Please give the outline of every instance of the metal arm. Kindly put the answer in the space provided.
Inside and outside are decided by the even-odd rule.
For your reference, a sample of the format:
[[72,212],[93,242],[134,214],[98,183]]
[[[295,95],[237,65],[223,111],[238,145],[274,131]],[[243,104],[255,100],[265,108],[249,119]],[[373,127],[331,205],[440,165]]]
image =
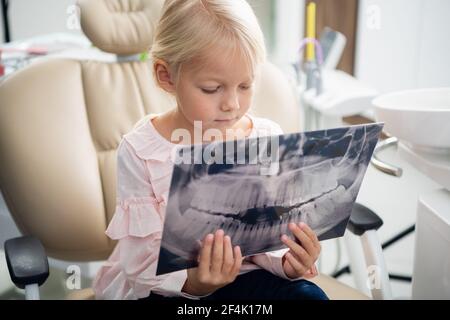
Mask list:
[[389,164],[383,161],[378,158],[378,153],[389,147],[397,145],[398,141],[399,140],[395,137],[391,137],[387,139],[380,142],[376,147],[373,153],[373,156],[371,160],[372,165],[377,168],[377,169],[390,175],[396,176],[399,177],[402,175],[402,169],[398,167]]

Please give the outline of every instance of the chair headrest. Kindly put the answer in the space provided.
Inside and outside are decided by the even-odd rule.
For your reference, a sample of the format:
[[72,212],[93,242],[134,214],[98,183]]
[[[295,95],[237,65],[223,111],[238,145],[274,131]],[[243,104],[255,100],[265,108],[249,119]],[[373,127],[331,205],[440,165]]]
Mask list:
[[120,55],[131,55],[141,53],[149,50],[153,39],[153,35],[155,27],[158,22],[164,0],[78,0],[77,2],[80,9],[80,21],[81,27],[84,33],[94,45],[103,51]]

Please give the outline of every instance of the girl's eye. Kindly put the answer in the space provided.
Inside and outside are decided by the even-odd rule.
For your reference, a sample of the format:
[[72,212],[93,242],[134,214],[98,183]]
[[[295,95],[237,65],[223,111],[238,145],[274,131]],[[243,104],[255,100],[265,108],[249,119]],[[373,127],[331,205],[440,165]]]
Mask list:
[[245,85],[241,86],[240,85],[241,90],[247,90],[251,88],[251,86]]
[[202,92],[203,92],[207,94],[213,94],[217,92],[219,88],[220,87],[216,87],[218,88],[210,89],[201,88]]

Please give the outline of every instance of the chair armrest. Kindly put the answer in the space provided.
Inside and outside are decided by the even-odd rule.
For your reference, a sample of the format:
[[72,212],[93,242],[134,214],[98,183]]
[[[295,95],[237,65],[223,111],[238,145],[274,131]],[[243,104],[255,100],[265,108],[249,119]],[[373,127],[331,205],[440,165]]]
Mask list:
[[[354,256],[350,258],[350,268],[354,274],[355,280],[360,290],[370,289],[373,299],[392,299],[392,295],[388,272],[385,261],[383,256],[382,247],[376,232],[383,224],[382,220],[378,215],[368,208],[358,203],[355,203],[347,226],[348,230],[359,238],[362,246],[356,246],[348,236],[346,241],[350,254]],[[362,259],[366,263],[360,263]]]
[[49,275],[49,268],[48,259],[43,246],[39,240],[34,237],[26,236],[7,240],[4,245],[7,264],[10,276],[13,283],[18,287],[22,289],[29,285],[36,284],[41,285],[45,282]]
[[383,221],[378,215],[368,208],[358,203],[355,203],[351,213],[349,221],[347,225],[347,229],[357,236],[361,236],[363,234],[367,231],[372,230],[377,230],[383,225]]

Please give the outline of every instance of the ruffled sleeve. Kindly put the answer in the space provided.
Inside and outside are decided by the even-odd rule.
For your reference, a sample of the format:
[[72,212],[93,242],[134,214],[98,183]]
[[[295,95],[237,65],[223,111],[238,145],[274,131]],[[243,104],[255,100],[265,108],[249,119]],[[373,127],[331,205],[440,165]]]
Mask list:
[[94,280],[93,287],[97,299],[132,299],[145,298],[152,292],[167,296],[183,296],[195,299],[196,297],[180,292],[187,278],[187,271],[183,270],[159,276],[155,276],[161,238],[163,221],[162,210],[165,204],[161,203],[155,198],[144,160],[137,156],[131,145],[124,138],[118,147],[117,179],[117,200],[116,211],[105,233],[112,239],[118,240],[116,247],[106,263],[101,267]]

